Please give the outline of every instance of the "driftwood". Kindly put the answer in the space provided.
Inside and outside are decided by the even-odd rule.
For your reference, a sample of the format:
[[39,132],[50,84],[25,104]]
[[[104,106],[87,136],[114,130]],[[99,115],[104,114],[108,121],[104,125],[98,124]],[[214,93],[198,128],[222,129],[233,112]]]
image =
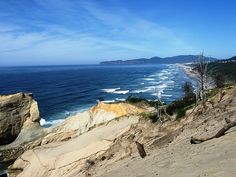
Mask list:
[[225,119],[226,123],[226,125],[224,125],[224,127],[217,132],[216,135],[212,136],[213,137],[201,138],[191,137],[191,141],[190,139],[191,144],[199,144],[205,141],[212,140],[210,139],[218,138],[226,134],[224,133],[229,130],[231,128],[235,126],[236,126],[236,119],[233,120]]
[[140,157],[142,158],[146,157],[146,152],[145,152],[143,144],[139,143],[140,142],[135,141],[135,143],[137,147]]

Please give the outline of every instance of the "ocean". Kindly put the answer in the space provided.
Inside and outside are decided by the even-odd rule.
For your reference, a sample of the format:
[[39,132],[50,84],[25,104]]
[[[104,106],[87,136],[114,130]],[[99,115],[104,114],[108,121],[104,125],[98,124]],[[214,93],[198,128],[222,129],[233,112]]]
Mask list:
[[38,103],[42,119],[41,123],[45,126],[49,126],[62,121],[67,117],[83,111],[96,104],[98,100],[102,100],[108,103],[110,102],[121,101],[125,100],[129,96],[135,96],[150,99],[156,99],[156,95],[158,95],[164,103],[169,103],[183,96],[182,86],[185,81],[191,81],[177,64],[162,64],[160,65],[149,65],[105,66],[101,65],[55,66],[12,67],[0,67],[0,94],[10,94],[18,92],[28,92],[33,93],[34,98]]

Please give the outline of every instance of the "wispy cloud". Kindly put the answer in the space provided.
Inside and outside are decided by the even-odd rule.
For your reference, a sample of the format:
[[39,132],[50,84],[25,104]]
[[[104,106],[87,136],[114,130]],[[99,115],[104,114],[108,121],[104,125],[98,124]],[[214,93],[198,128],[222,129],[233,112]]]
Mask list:
[[41,63],[50,64],[54,62],[63,64],[63,62],[68,64],[85,63],[92,63],[106,59],[123,59],[133,57],[140,57],[156,55],[164,56],[168,53],[171,55],[183,53],[187,49],[189,51],[194,50],[172,30],[165,26],[132,14],[124,9],[112,7],[112,11],[103,7],[99,6],[99,4],[92,1],[79,1],[53,0],[35,0],[27,8],[31,9],[30,13],[24,12],[24,16],[18,16],[19,12],[13,8],[8,15],[6,11],[0,12],[0,16],[4,15],[9,17],[0,24],[0,41],[2,45],[0,47],[0,57],[8,64],[14,63],[16,58],[24,62],[28,62],[37,64]]

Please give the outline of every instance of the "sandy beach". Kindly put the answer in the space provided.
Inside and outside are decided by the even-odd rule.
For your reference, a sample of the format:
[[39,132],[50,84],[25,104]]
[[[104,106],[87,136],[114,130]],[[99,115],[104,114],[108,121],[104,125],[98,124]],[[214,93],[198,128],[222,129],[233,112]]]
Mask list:
[[[185,64],[178,64],[179,67],[184,71],[187,76],[198,83],[199,81],[199,77],[197,72],[193,70],[193,67],[191,65],[194,63],[187,63]],[[207,89],[211,89],[215,88],[215,85],[213,79],[209,76],[207,76],[206,81],[206,87]]]

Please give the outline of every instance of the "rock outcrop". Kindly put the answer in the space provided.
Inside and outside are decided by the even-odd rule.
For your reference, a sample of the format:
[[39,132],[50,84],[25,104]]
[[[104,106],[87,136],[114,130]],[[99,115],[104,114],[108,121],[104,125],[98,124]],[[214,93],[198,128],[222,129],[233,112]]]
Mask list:
[[75,138],[84,133],[102,124],[106,123],[122,116],[127,115],[137,114],[145,111],[144,109],[125,103],[106,104],[102,102],[88,110],[78,114],[74,116],[69,117],[63,122],[59,124],[49,128],[45,128],[41,127],[39,123],[39,119],[36,119],[37,115],[39,117],[36,101],[33,101],[30,107],[30,117],[26,119],[23,125],[20,133],[14,142],[10,144],[0,147],[0,162],[4,162],[16,159],[18,157],[27,150],[34,148],[40,145],[45,145],[51,143],[67,141],[71,139]]
[[[38,177],[43,176],[52,177],[65,176],[73,176],[81,170],[87,162],[87,158],[91,156],[95,156],[96,157],[102,154],[112,145],[114,140],[120,135],[129,129],[131,125],[137,123],[138,120],[137,117],[125,117],[118,121],[114,120],[106,125],[102,125],[73,139],[69,140],[65,142],[58,142],[40,146],[31,150],[27,151],[21,156],[17,159],[8,172],[10,176],[23,176],[21,177],[30,176]],[[25,170],[27,166],[27,170]]]
[[38,145],[39,145],[40,141],[35,141],[42,137],[45,133],[44,129],[40,126],[40,116],[38,107],[37,102],[33,99],[32,94],[24,93],[16,93],[18,94],[4,96],[0,96],[0,131],[1,129],[0,138],[0,142],[2,146],[0,146],[0,162],[5,162],[9,161],[14,160],[20,156],[25,150],[30,149]]
[[[132,115],[121,116],[120,118],[116,118],[101,119],[97,122],[92,119],[101,111],[113,109],[113,106],[101,104],[87,112],[88,119],[84,122],[80,122],[82,117],[74,117],[67,120],[69,126],[63,125],[65,132],[72,130],[78,130],[78,135],[69,140],[62,142],[52,142],[37,147],[26,152],[16,160],[14,164],[10,167],[8,172],[11,177],[32,176],[37,177],[41,177],[45,176],[52,177],[62,176],[67,177],[86,177],[91,176],[96,177],[117,176],[128,176],[132,177],[139,176],[175,176],[179,177],[188,176],[221,176],[234,177],[236,173],[234,164],[236,163],[235,142],[235,131],[228,132],[225,136],[196,145],[190,144],[190,138],[194,135],[202,137],[212,135],[224,125],[225,118],[230,119],[234,118],[236,114],[236,87],[224,89],[226,93],[219,103],[218,94],[209,99],[204,109],[199,105],[193,109],[188,111],[186,117],[179,121],[168,121],[161,124],[153,124],[145,120],[139,119],[140,117]],[[137,141],[144,145],[147,156],[142,160],[138,153],[135,141]],[[116,112],[115,105],[113,110],[107,116],[112,115],[117,116],[120,111]],[[82,129],[79,129],[79,124],[83,124]]]
[[145,111],[145,109],[137,107],[127,103],[119,103],[107,104],[103,102],[100,102],[87,111],[85,111],[74,116],[69,117],[62,123],[53,128],[53,130],[48,135],[43,138],[42,143],[43,144],[47,144],[51,142],[55,142],[64,141],[78,136],[85,132],[89,131],[90,130],[95,127],[108,122],[114,119],[118,119],[120,117],[127,115],[132,115],[141,113]]
[[12,142],[17,138],[23,127],[28,127],[32,125],[33,124],[39,124],[40,118],[37,103],[32,97],[32,94],[22,93],[18,93],[13,95],[0,96],[0,145],[8,144]]

